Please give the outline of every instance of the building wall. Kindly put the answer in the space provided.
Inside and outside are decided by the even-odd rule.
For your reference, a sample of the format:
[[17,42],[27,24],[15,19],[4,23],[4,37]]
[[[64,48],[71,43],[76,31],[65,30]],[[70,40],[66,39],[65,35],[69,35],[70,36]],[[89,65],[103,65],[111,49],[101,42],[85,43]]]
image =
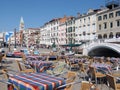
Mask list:
[[[107,10],[97,14],[97,30],[98,38],[101,39],[109,38],[113,38],[116,37],[114,38],[120,37],[120,14],[120,7],[118,7],[113,9]],[[117,12],[118,12],[117,14],[117,15],[116,17],[116,13]],[[113,18],[112,16],[113,13]],[[101,20],[100,18],[101,16]],[[105,25],[106,23],[106,27]],[[118,32],[118,36],[117,34]]]
[[65,45],[66,43],[66,23],[64,23],[66,22],[62,23],[59,25],[59,29],[58,34],[59,35],[58,40],[59,45]]
[[66,39],[66,44],[75,43],[75,17],[71,17],[73,18],[69,18],[66,22],[66,37],[67,41]]
[[82,41],[87,41],[94,40],[96,37],[96,23],[97,25],[96,18],[96,14],[93,10],[92,14],[90,13],[84,15],[84,14],[77,17],[75,21],[75,25],[76,29],[75,31],[76,35],[76,43],[78,43],[78,44]]

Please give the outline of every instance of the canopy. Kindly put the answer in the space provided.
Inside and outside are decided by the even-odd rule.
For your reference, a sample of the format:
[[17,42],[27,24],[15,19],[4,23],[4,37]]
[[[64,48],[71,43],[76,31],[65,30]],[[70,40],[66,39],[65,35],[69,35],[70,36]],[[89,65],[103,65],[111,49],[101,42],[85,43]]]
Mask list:
[[83,44],[65,44],[67,45],[62,45],[65,46],[72,47],[76,47],[81,45]]

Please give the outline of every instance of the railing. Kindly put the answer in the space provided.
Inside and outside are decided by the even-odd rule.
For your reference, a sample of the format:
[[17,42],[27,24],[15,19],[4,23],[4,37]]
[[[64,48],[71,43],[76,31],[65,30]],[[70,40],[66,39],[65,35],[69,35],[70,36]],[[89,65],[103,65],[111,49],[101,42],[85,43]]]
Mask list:
[[[102,44],[102,42],[105,46],[105,43],[108,47],[108,44],[114,46],[119,47],[120,49],[120,44],[117,44],[119,41],[120,43],[120,38],[114,38],[110,39],[97,39],[87,42],[80,47],[85,48],[86,48],[90,46],[94,46],[96,45],[94,44],[99,45],[97,44]],[[92,45],[92,44],[93,44],[94,45]],[[115,43],[116,43],[116,44],[115,44]]]

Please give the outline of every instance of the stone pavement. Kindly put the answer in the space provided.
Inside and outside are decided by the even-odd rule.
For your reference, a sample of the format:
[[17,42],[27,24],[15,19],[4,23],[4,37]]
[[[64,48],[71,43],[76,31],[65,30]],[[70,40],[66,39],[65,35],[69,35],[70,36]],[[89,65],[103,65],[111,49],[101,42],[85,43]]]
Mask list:
[[[16,59],[8,59],[8,61],[9,63],[3,64],[4,67],[7,67],[8,69],[16,70],[17,71],[18,70],[18,67],[15,61]],[[104,83],[103,85],[98,85],[99,88],[99,90],[109,90],[109,88]],[[7,84],[4,84],[4,83],[0,83],[0,90],[7,90]],[[80,90],[80,83],[79,84],[76,84],[74,85],[73,90]],[[5,80],[5,78],[3,77],[3,75],[1,74],[1,70],[0,70],[0,80],[2,80],[2,79]],[[78,80],[79,79],[78,76],[76,80]],[[10,62],[9,61],[10,61]],[[82,80],[82,79],[81,80]],[[111,89],[112,90],[112,89]]]

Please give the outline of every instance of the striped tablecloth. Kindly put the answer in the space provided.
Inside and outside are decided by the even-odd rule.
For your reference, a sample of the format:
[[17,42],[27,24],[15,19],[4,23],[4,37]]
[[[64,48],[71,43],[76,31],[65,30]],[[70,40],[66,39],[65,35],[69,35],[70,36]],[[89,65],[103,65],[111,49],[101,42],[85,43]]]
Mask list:
[[45,57],[36,55],[32,56],[28,55],[30,56],[26,56],[26,60],[46,60],[46,58]]
[[37,61],[33,60],[35,61],[28,60],[26,63],[30,65],[36,69],[38,73],[40,71],[42,67],[47,66],[48,67],[52,65],[54,63],[51,61]]
[[64,85],[65,84],[65,80],[63,78],[55,77],[42,73],[28,73],[26,74],[21,74],[12,76],[9,78],[9,82],[10,82],[14,84],[21,90],[53,90],[57,87],[61,85]]
[[99,68],[105,71],[106,72],[111,73],[112,71],[111,66],[107,64],[103,63],[94,63],[90,66],[96,67],[94,68]]

